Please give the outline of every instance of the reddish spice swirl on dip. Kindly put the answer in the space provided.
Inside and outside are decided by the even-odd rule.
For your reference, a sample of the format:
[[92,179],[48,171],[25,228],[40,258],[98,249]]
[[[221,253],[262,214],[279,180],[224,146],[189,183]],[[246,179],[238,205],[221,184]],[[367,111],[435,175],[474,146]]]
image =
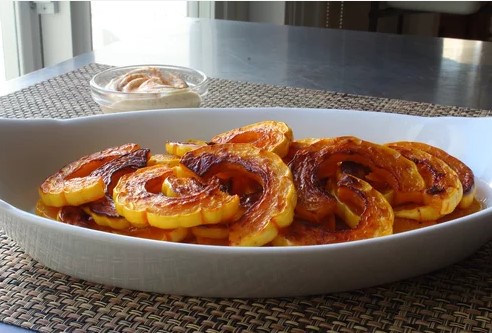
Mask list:
[[152,67],[143,67],[132,70],[125,74],[111,80],[106,86],[107,89],[116,91],[127,92],[140,92],[144,93],[149,92],[154,92],[167,91],[170,89],[180,89],[187,88],[188,84],[182,79],[173,73],[167,72],[161,72],[158,68]]
[[[190,90],[186,81],[174,73],[150,66],[145,66],[130,71],[114,78],[105,86],[106,90],[110,91],[108,97],[114,101],[108,106],[102,106],[103,112],[109,112],[154,109],[197,107],[201,104],[201,96],[197,93]],[[123,96],[116,93],[128,93]],[[112,90],[115,94],[111,95]]]

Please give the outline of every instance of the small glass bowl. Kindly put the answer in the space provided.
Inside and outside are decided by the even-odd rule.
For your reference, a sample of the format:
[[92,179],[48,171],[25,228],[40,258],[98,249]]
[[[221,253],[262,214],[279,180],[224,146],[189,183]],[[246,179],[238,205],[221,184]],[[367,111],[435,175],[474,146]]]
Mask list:
[[[137,65],[112,68],[101,72],[95,75],[90,81],[91,93],[94,100],[101,108],[104,113],[141,110],[179,108],[192,108],[199,107],[203,97],[208,93],[208,77],[202,72],[194,69],[183,67],[167,65]],[[107,87],[108,83],[113,79],[126,74],[131,71],[138,69],[149,68],[149,67],[157,69],[164,73],[170,73],[180,78],[186,82],[189,87],[183,88],[170,88],[155,92],[124,92],[115,90]]]

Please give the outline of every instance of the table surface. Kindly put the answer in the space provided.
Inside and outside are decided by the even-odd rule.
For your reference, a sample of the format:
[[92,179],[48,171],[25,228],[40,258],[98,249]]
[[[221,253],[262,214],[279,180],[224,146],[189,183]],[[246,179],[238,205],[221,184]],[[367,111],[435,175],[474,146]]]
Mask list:
[[483,109],[492,109],[492,46],[489,42],[365,32],[232,21],[200,19],[187,19],[182,21],[165,24],[137,40],[129,40],[118,42],[99,50],[78,56],[57,65],[34,72],[0,86],[0,94],[6,94],[91,63],[122,65],[153,63],[180,65],[202,70],[211,77],[302,88],[317,89],[339,92]]
[[[164,26],[152,35],[137,41],[118,42],[103,49],[81,55],[54,66],[46,68],[7,82],[0,86],[0,95],[8,94],[92,63],[122,65],[159,63],[187,66],[202,70],[210,76],[217,78],[356,94],[483,109],[492,109],[492,95],[487,93],[492,91],[492,44],[484,42],[326,29],[203,19],[187,19],[171,28]],[[26,331],[20,328],[0,323],[0,331],[15,333]]]

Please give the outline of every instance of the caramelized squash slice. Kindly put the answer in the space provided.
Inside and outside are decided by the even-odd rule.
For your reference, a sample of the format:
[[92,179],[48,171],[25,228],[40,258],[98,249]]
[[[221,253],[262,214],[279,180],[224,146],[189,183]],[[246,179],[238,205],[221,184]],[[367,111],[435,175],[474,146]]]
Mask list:
[[239,173],[244,177],[255,181],[259,184],[261,191],[254,201],[247,206],[242,214],[234,221],[229,224],[229,245],[236,246],[261,246],[267,244],[277,236],[279,229],[286,227],[292,223],[297,197],[295,188],[290,170],[278,155],[272,152],[258,148],[250,144],[228,143],[230,144],[218,144],[199,148],[188,153],[183,157],[181,162],[200,177],[209,180],[216,177],[226,182]]
[[293,139],[293,133],[291,128],[286,123],[277,121],[262,121],[256,123],[237,128],[214,136],[211,140],[212,143],[220,144],[225,143],[249,143],[258,148],[264,149],[275,153],[281,157],[287,156],[290,144]]
[[90,173],[110,161],[140,148],[137,144],[126,144],[121,146],[109,148],[83,157],[65,166],[57,172],[46,179],[40,186],[38,192],[43,203],[49,206],[60,207],[70,205],[75,206],[90,202],[104,197],[105,193],[105,185],[102,177],[98,176],[90,175]]
[[394,207],[396,217],[424,221],[429,221],[436,220],[454,211],[463,198],[463,189],[462,184],[456,172],[446,163],[440,159],[424,151],[409,145],[388,144],[387,146],[399,151],[402,155],[415,163],[425,181],[426,186],[422,193],[422,201],[405,203],[399,206]]
[[175,166],[179,164],[180,157],[176,155],[168,154],[155,154],[151,155],[147,163],[148,167],[157,164],[165,164],[173,166]]
[[383,236],[392,234],[394,218],[392,207],[380,192],[376,191],[370,184],[358,178],[348,175],[342,175],[333,188],[333,196],[337,202],[337,207],[334,213],[343,221],[348,225],[352,225],[340,230],[334,230],[328,225],[324,223],[314,223],[301,220],[297,220],[288,227],[280,231],[280,233],[272,243],[277,246],[300,245],[316,245],[327,244],[359,240]]
[[[383,180],[393,191],[390,200],[407,200],[415,197],[420,198],[425,185],[424,181],[415,164],[407,159],[394,149],[359,139],[355,137],[345,137],[327,138],[314,141],[297,150],[289,163],[298,193],[298,201],[295,213],[302,219],[317,223],[323,223],[337,210],[337,201],[331,193],[325,189],[328,179],[334,179],[339,171],[340,163],[349,161],[357,163],[369,169],[371,173],[371,178],[375,178],[379,181]],[[365,179],[370,183],[370,179]]]
[[208,144],[207,142],[200,140],[188,140],[183,142],[179,141],[170,141],[166,142],[165,147],[167,153],[173,155],[180,157],[181,157],[188,152]]
[[230,220],[236,213],[239,208],[239,196],[231,195],[221,191],[218,180],[211,180],[206,183],[197,178],[190,178],[180,182],[179,191],[176,187],[168,197],[164,191],[169,193],[169,179],[178,178],[183,172],[180,166],[173,167],[163,164],[156,164],[122,176],[113,191],[113,198],[117,212],[126,218],[133,226],[140,227],[151,226],[163,229],[186,228],[204,224],[215,224]]
[[427,153],[445,162],[449,167],[455,171],[462,185],[463,191],[463,196],[459,204],[459,208],[464,209],[468,208],[473,203],[476,192],[475,180],[473,171],[465,163],[441,149],[431,145],[419,142],[402,141],[400,142],[395,142],[390,144],[393,148],[400,147],[405,148],[418,149]]
[[150,149],[139,149],[115,159],[105,164],[99,168],[91,172],[90,176],[97,176],[102,177],[105,185],[105,197],[88,203],[83,206],[84,211],[99,225],[109,227],[113,229],[127,229],[131,224],[122,216],[117,213],[112,197],[113,189],[116,184],[122,175],[136,171],[137,169],[145,167],[149,158],[150,153]]

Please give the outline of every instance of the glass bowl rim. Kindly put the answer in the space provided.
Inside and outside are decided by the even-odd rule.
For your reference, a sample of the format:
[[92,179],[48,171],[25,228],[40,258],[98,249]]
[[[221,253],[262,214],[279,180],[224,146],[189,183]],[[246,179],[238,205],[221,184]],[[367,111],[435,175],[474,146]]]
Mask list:
[[124,96],[128,96],[133,95],[133,96],[142,95],[148,96],[157,95],[162,95],[168,93],[167,91],[155,92],[125,92],[108,89],[96,83],[96,80],[102,76],[117,70],[127,70],[129,71],[133,69],[149,67],[155,67],[161,69],[175,70],[181,72],[186,72],[197,75],[200,79],[200,82],[191,87],[170,89],[169,93],[178,91],[182,92],[199,90],[208,83],[208,76],[202,71],[189,67],[172,65],[156,64],[138,64],[140,65],[116,66],[112,67],[99,72],[92,77],[90,81],[90,88],[99,92],[99,93],[116,94]]

